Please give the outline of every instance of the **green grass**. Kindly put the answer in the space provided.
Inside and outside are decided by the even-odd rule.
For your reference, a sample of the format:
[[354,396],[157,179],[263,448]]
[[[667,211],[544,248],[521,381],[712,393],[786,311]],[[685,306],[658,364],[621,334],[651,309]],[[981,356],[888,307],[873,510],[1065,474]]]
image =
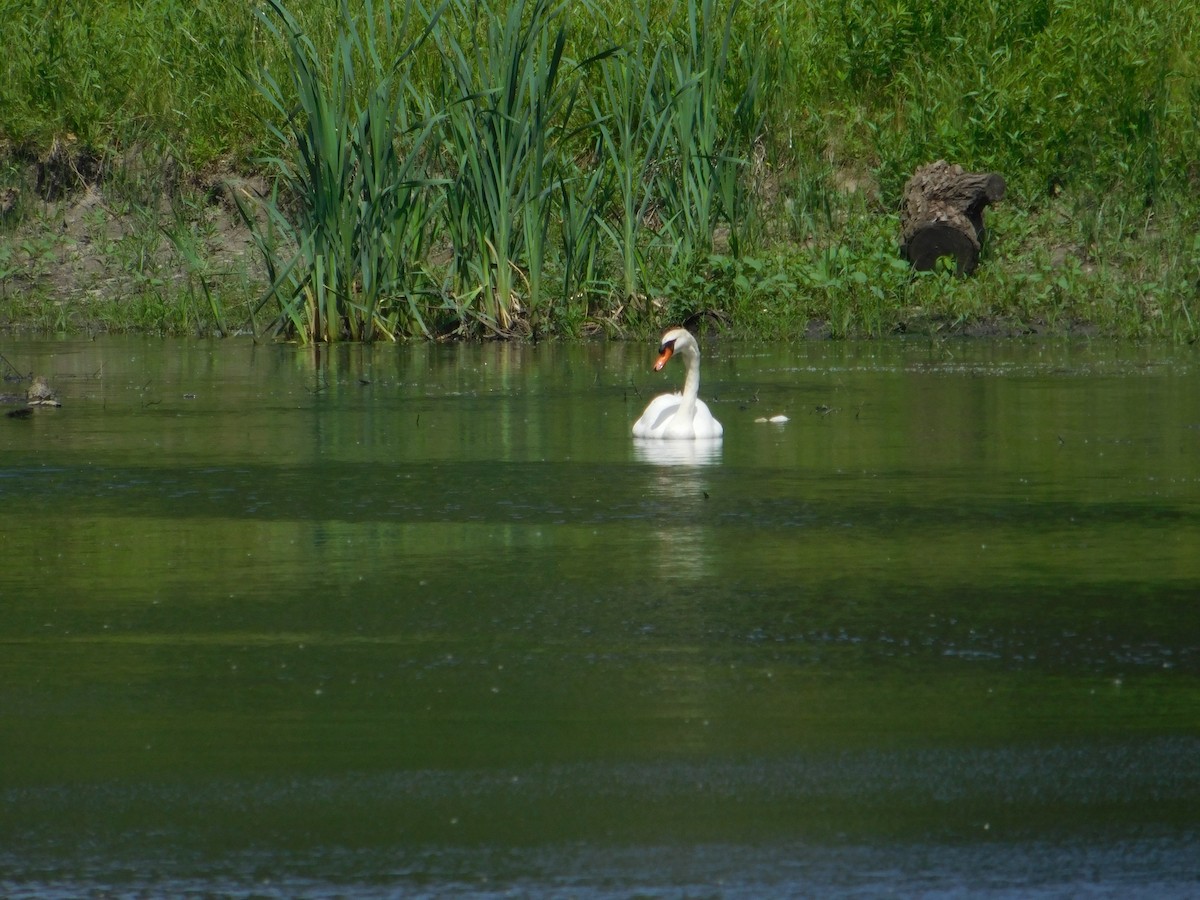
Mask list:
[[[83,0],[0,1],[8,46],[0,88],[0,188],[21,191],[0,219],[0,324],[228,332],[244,327],[316,341],[466,335],[641,334],[703,310],[716,310],[734,333],[784,337],[819,331],[837,336],[895,331],[1087,329],[1117,336],[1196,339],[1200,250],[1196,190],[1200,166],[1200,57],[1190,37],[1200,26],[1200,6],[1156,0],[1132,7],[1103,0],[901,4],[872,0],[807,5],[777,0],[687,0],[632,8],[602,0],[586,3],[345,0],[339,4],[150,1],[132,5]],[[990,232],[979,271],[967,281],[937,274],[915,278],[896,260],[899,191],[916,166],[940,158],[1006,176],[1009,195],[984,215]],[[99,187],[108,213],[127,208],[134,232],[105,243],[131,289],[128,302],[64,296],[49,289],[49,261],[72,253],[53,223],[87,182]],[[229,272],[210,262],[203,237],[218,172],[267,176],[275,191],[259,201],[240,194],[263,263]],[[163,275],[163,253],[171,254],[178,278]]]

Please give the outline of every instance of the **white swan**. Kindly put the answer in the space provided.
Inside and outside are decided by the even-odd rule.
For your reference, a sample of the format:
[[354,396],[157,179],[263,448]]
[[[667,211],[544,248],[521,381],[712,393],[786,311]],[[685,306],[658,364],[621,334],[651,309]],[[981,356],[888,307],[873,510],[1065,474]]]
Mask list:
[[723,427],[712,415],[705,403],[698,399],[699,383],[699,348],[694,338],[685,328],[669,329],[662,337],[659,356],[654,365],[654,371],[661,371],[673,354],[681,358],[686,366],[686,376],[682,393],[659,395],[652,400],[633,427],[633,435],[638,438],[685,440],[719,439],[723,433]]

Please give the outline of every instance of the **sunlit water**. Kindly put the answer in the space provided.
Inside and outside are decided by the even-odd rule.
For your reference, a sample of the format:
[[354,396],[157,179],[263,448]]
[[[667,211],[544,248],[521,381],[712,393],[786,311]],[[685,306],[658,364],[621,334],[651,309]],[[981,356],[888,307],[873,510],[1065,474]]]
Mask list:
[[679,387],[682,371],[649,372],[654,348],[637,344],[352,347],[335,350],[114,338],[95,341],[0,341],[0,352],[17,370],[47,375],[64,406],[0,421],[0,895],[8,897],[663,896],[1183,897],[1200,895],[1200,375],[1194,348],[1019,342],[705,343],[701,392],[726,431],[719,445],[635,443],[628,429],[652,395]]

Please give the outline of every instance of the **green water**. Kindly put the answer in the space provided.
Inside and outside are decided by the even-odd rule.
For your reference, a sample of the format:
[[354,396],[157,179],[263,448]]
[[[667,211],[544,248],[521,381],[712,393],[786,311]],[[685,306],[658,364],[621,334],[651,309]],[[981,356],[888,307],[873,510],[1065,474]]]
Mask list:
[[679,386],[682,371],[649,372],[654,348],[637,344],[350,347],[315,354],[300,348],[113,338],[94,341],[0,341],[6,360],[51,379],[64,405],[0,423],[0,893],[66,897],[97,890],[268,896],[467,894],[671,896],[942,890],[1027,896],[1090,884],[1180,897],[1199,887],[1191,861],[1200,851],[1200,369],[1194,349],[1063,343],[706,344],[700,390],[726,431],[718,451],[635,445],[628,428],[652,395]]

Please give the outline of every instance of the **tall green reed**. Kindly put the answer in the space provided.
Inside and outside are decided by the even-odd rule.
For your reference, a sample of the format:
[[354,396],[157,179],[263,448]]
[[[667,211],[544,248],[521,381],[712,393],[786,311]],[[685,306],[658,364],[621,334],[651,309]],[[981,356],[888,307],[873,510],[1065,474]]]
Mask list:
[[729,229],[730,249],[736,256],[740,249],[741,209],[739,202],[739,174],[746,164],[745,151],[749,150],[748,134],[737,130],[739,125],[753,132],[758,127],[753,115],[757,98],[757,74],[753,69],[736,71],[734,20],[740,4],[735,0],[721,17],[717,0],[686,0],[683,47],[670,47],[664,81],[670,100],[670,114],[664,138],[664,149],[669,164],[657,168],[656,187],[664,203],[663,227],[669,250],[668,264],[690,264],[712,251],[717,223],[723,219]]
[[[387,2],[377,9],[366,0],[363,16],[352,15],[345,0],[331,64],[324,67],[312,42],[281,0],[267,0],[269,12],[259,12],[263,22],[291,53],[291,91],[286,90],[266,71],[259,86],[285,124],[267,123],[283,151],[269,160],[283,187],[261,206],[266,220],[261,223],[243,200],[238,205],[265,259],[271,281],[259,307],[274,299],[279,309],[274,326],[310,341],[366,340],[429,332],[421,299],[428,287],[423,267],[438,200],[431,181],[420,176],[420,158],[438,118],[418,102],[410,109],[406,75],[414,53],[436,24],[438,12],[425,18],[415,0],[408,0],[397,22]],[[411,30],[417,35],[404,44]]]
[[545,272],[560,200],[572,187],[573,166],[570,141],[582,70],[604,53],[574,63],[566,58],[568,4],[553,5],[547,0],[514,0],[503,12],[487,3],[455,0],[458,28],[439,28],[436,37],[448,70],[442,98],[447,108],[443,137],[453,156],[449,163],[453,176],[447,192],[447,230],[454,247],[454,293],[471,301],[461,307],[465,313],[496,333],[507,333],[523,317],[535,334],[546,317]]
[[591,98],[604,166],[613,172],[615,216],[600,219],[601,226],[613,244],[619,263],[618,290],[622,304],[637,301],[648,278],[644,235],[652,231],[653,219],[657,215],[656,172],[663,162],[661,157],[674,110],[670,97],[664,97],[663,71],[666,42],[653,37],[645,8],[634,7],[629,10],[630,25],[619,54],[608,59],[600,70],[599,90],[592,91]]
[[610,201],[612,180],[606,168],[598,163],[598,153],[585,156],[582,165],[576,166],[574,174],[560,181],[559,212],[561,247],[559,266],[561,273],[561,316],[569,326],[579,322],[592,313],[593,305],[605,303],[609,293],[602,275],[603,257],[602,236],[605,225],[604,212]]

